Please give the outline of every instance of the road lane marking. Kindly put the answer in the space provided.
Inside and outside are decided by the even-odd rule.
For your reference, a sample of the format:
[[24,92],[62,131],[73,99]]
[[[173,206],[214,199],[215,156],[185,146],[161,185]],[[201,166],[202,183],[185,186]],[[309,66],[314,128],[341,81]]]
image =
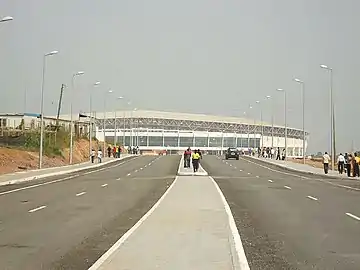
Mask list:
[[252,173],[247,173],[249,175]]
[[143,170],[142,166],[140,169],[141,170]]
[[44,205],[30,210],[27,212],[31,213],[41,210],[47,207],[47,206]]
[[108,184],[105,184],[101,185],[101,187],[105,187],[109,185]]
[[240,169],[239,171],[242,172],[244,170]]
[[137,221],[135,225],[128,230],[115,244],[96,261],[88,270],[95,270],[99,269],[110,256],[120,248],[120,247],[141,225],[159,206],[164,199],[173,187],[177,181],[178,177],[176,175],[175,179],[169,187],[156,203],[155,203],[149,211]]
[[81,196],[87,193],[85,192],[79,192],[81,193],[77,193],[76,196]]
[[136,168],[135,173],[139,171],[137,170]]
[[117,178],[116,181],[120,181],[121,179],[122,178]]
[[273,183],[273,181],[269,179],[268,182]]
[[314,197],[310,196],[308,196],[306,197],[315,201],[318,201],[318,199]]
[[357,216],[350,213],[347,213],[345,214],[352,218],[357,220],[360,221],[360,217]]
[[[37,184],[32,185],[24,187],[11,190],[3,192],[0,192],[0,196],[1,196],[13,193],[18,192],[25,190],[43,186],[51,184],[57,183],[68,180],[74,178],[82,176],[84,174],[78,174],[71,176],[54,180],[43,183]],[[125,160],[125,161],[110,167],[107,167],[107,169],[119,166],[140,158],[140,157],[141,156],[137,157]],[[94,170],[90,172],[92,173],[96,172],[99,170]]]
[[229,166],[234,166],[231,164],[229,164]]
[[132,173],[128,173],[127,176],[130,176],[131,174]]
[[[245,159],[247,158],[240,158],[243,160],[249,163],[251,163],[263,168],[267,169],[274,172],[280,173],[286,175],[294,176],[300,178],[306,179],[310,179],[310,178],[303,176],[298,175],[291,173],[284,172],[270,168],[266,166],[260,164],[252,161],[250,160]],[[276,166],[276,164],[268,163],[271,165]],[[286,168],[282,168],[285,170],[286,170]],[[265,162],[266,164],[266,161],[262,161]],[[299,173],[301,173],[300,171]]]
[[256,178],[259,178],[259,176],[256,176]]
[[285,188],[291,190],[291,187],[287,186],[284,186]]
[[148,165],[143,166],[146,168],[147,166]]
[[245,270],[250,270],[250,269],[245,253],[242,243],[241,238],[234,219],[231,209],[225,197],[220,188],[212,176],[208,177],[211,179],[221,198],[225,209],[225,211],[228,217],[228,221],[230,228],[234,244],[238,262],[235,264],[239,264],[240,268],[240,269]]
[[234,169],[237,169],[237,167],[234,167]]

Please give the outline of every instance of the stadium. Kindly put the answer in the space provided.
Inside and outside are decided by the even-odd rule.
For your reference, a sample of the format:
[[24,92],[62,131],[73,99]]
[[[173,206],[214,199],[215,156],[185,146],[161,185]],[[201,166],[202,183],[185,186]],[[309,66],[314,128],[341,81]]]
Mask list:
[[[93,114],[93,131],[97,139],[103,141],[105,136],[106,142],[120,144],[126,147],[133,146],[138,146],[140,150],[144,152],[151,151],[178,151],[185,150],[187,147],[196,148],[209,152],[221,153],[229,147],[236,147],[245,151],[251,148],[265,147],[285,148],[285,129],[283,126],[273,125],[263,122],[262,123],[247,119],[232,117],[213,116],[201,114],[195,114],[138,110],[137,110],[131,111],[123,111],[100,113]],[[287,157],[302,157],[303,153],[303,130],[287,127]],[[305,147],[307,147],[308,133],[306,133],[306,138]]]

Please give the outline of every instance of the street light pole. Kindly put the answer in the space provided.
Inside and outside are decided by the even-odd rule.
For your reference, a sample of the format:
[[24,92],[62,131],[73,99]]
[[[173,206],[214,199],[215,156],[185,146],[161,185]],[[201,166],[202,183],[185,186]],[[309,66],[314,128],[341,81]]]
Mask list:
[[306,164],[306,156],[305,158],[306,150],[306,140],[305,123],[305,83],[299,79],[296,78],[293,80],[301,85],[302,99],[302,120],[303,138],[303,164]]
[[[273,99],[271,102],[271,138],[272,136],[271,148],[273,148],[274,136],[273,130],[274,128],[274,112]],[[267,96],[266,97],[267,100],[271,99],[271,96],[269,95]]]
[[330,75],[330,104],[331,126],[331,167],[333,171],[335,168],[335,157],[336,153],[335,128],[335,108],[333,96],[333,69],[325,65],[320,65],[320,67],[329,71]]
[[105,156],[106,148],[106,135],[105,131],[106,123],[105,125],[106,113],[106,104],[107,94],[109,94],[113,92],[112,90],[107,90],[109,91],[105,92],[104,99],[104,104],[103,121],[103,138],[104,136],[103,143],[103,152]]
[[[117,103],[115,106],[115,110],[114,115],[115,115],[114,130],[114,145],[118,144],[117,143],[117,132],[116,128],[117,130],[116,117],[116,113]],[[121,100],[124,98],[121,96],[117,98],[117,100]]]
[[89,107],[90,113],[89,111],[90,116],[89,127],[89,153],[90,159],[91,161],[92,144],[93,131],[92,114],[92,95],[93,87],[100,85],[100,82],[95,82],[97,83],[94,83],[92,88],[90,90],[90,96]]
[[[58,51],[53,51],[49,53],[48,53],[43,56],[43,60],[42,77],[41,96],[40,113],[40,117],[41,121],[40,126],[40,140],[39,159],[39,164],[38,166],[40,170],[42,168],[43,158],[43,151],[44,131],[44,114],[43,110],[44,106],[44,93],[45,81],[46,61],[46,57],[48,56],[52,56],[58,53]],[[2,21],[4,20],[3,18]]]
[[284,113],[285,135],[285,161],[287,158],[288,153],[287,150],[287,99],[286,90],[282,89],[277,89],[277,91],[280,91],[284,93]]
[[260,120],[261,136],[261,148],[265,147],[264,146],[264,144],[263,137],[264,137],[263,130],[263,112],[262,103],[260,101],[256,101],[256,103],[260,105]]
[[84,74],[83,70],[78,72],[74,74],[73,74],[72,78],[71,87],[72,87],[70,103],[70,152],[69,163],[72,164],[73,162],[73,131],[74,133],[73,124],[73,102],[74,86],[75,82],[74,82],[76,77]]

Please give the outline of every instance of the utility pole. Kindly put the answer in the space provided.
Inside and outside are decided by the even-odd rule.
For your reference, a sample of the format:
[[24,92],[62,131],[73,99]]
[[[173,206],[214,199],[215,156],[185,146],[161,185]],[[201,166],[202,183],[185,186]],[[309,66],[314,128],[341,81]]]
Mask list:
[[56,124],[58,130],[59,124],[59,118],[61,109],[63,94],[63,92],[66,86],[65,84],[62,84],[60,91],[60,96],[58,106],[57,117]]

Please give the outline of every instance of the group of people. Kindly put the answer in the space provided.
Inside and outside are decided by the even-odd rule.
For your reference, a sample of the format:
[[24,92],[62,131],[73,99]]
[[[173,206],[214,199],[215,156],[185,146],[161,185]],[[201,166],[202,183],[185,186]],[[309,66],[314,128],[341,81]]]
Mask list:
[[111,156],[111,155],[115,158],[120,158],[120,157],[122,150],[120,146],[119,146],[114,145],[112,149],[111,145],[110,144],[107,149],[109,159]]
[[101,163],[102,161],[103,154],[101,149],[99,147],[99,151],[98,149],[97,154],[96,153],[94,149],[92,149],[90,156],[91,154],[91,162],[94,163],[95,161],[95,156],[97,155],[98,161],[98,163]]
[[184,168],[188,168],[192,167],[190,165],[192,161],[192,163],[194,172],[197,172],[199,169],[200,161],[202,157],[202,154],[199,148],[193,151],[192,151],[189,146],[184,152]]
[[[348,177],[359,177],[360,175],[360,158],[357,153],[350,154],[346,153],[344,155],[340,153],[337,159],[338,172],[341,174],[346,173]],[[324,173],[328,175],[329,168],[329,164],[331,159],[329,154],[326,151],[323,157]]]
[[285,154],[285,149],[281,150],[279,146],[277,149],[276,149],[268,147],[264,147],[262,148],[258,147],[257,153],[258,151],[258,157],[269,158],[274,159],[276,156],[276,160],[285,160],[286,152]]

